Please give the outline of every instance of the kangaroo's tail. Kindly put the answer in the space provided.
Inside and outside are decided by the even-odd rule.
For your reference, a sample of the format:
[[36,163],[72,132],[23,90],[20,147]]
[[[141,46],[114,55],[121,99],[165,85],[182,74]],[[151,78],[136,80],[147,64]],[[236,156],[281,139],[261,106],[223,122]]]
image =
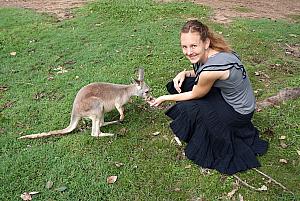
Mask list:
[[61,130],[57,130],[46,132],[35,134],[27,135],[17,138],[20,139],[29,139],[44,138],[52,136],[56,136],[63,135],[67,134],[74,130],[78,124],[80,117],[72,115],[70,123],[68,127]]

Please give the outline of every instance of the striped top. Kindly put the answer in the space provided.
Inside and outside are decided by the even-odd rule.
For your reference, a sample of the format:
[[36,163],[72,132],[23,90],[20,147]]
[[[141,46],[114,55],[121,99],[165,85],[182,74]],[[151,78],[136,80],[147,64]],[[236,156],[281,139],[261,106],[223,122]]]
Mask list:
[[228,79],[224,80],[216,80],[213,86],[219,88],[221,91],[221,93],[226,102],[234,108],[234,110],[241,114],[248,114],[254,111],[255,107],[255,98],[251,84],[244,67],[239,58],[237,54],[233,52],[233,53],[220,52],[208,58],[207,62],[204,64],[192,64],[196,75],[196,84],[202,71],[218,71],[231,70]]

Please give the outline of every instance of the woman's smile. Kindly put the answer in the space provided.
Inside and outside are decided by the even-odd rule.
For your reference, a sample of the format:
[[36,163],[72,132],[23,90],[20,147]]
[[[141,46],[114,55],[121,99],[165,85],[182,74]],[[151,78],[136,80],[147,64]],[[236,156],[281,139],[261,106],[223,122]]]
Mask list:
[[200,37],[199,33],[195,32],[191,32],[187,33],[181,33],[181,47],[184,54],[190,61],[192,63],[196,63],[200,61],[201,60],[205,59],[205,49],[206,43],[203,43]]

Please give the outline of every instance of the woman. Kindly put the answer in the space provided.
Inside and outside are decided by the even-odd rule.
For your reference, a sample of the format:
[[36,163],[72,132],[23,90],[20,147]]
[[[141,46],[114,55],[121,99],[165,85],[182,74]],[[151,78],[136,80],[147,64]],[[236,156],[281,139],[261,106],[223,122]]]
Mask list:
[[267,151],[268,143],[260,139],[258,131],[253,125],[251,121],[255,108],[255,99],[249,79],[244,67],[239,58],[230,48],[222,38],[218,37],[209,30],[207,26],[196,20],[190,20],[185,24],[181,30],[180,38],[182,51],[192,64],[194,69],[180,72],[167,86],[170,95],[161,96],[150,102],[150,106],[157,106],[166,101],[177,101],[165,114],[174,120],[170,125],[172,130],[179,139],[188,143],[185,150],[186,156],[197,164],[205,168],[215,169],[222,173],[231,174],[260,166],[260,164],[255,155],[262,155]]

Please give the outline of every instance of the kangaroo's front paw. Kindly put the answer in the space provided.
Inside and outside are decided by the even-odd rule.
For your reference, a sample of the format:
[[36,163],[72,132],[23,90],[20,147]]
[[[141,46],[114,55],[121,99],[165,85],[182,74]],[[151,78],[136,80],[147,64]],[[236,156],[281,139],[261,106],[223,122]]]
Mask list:
[[92,133],[91,136],[94,137],[99,137],[99,134]]
[[100,132],[99,137],[111,136],[114,136],[114,134],[110,133],[101,133]]

